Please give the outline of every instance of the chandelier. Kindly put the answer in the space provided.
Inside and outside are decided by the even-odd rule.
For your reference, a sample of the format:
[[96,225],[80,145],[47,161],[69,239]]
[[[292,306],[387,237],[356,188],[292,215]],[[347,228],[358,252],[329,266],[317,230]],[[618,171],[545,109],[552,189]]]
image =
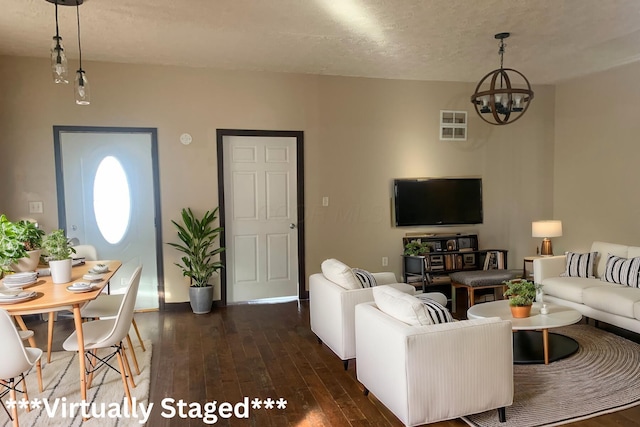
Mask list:
[[503,67],[503,58],[505,47],[504,39],[509,37],[511,33],[503,32],[495,35],[496,39],[500,40],[499,48],[500,62],[500,68],[492,71],[485,75],[479,82],[471,99],[478,114],[485,122],[495,125],[503,125],[514,122],[524,115],[534,95],[529,82],[525,76],[517,70]]
[[67,74],[67,60],[62,43],[62,38],[59,33],[58,24],[58,5],[63,6],[76,6],[77,28],[79,56],[79,67],[76,73],[74,85],[74,91],[76,104],[81,105],[90,105],[90,94],[88,81],[86,77],[86,73],[82,67],[82,55],[81,44],[80,27],[79,6],[83,4],[85,0],[46,0],[47,2],[55,4],[55,12],[56,34],[53,38],[51,50],[51,65],[53,77],[55,83],[68,83]]

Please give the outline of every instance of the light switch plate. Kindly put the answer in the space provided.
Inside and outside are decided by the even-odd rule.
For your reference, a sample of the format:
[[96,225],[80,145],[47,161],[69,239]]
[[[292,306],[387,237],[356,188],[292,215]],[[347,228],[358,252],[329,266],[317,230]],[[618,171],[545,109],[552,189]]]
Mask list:
[[31,201],[33,202],[29,202],[29,213],[32,214],[42,214],[43,212],[43,202],[39,201]]

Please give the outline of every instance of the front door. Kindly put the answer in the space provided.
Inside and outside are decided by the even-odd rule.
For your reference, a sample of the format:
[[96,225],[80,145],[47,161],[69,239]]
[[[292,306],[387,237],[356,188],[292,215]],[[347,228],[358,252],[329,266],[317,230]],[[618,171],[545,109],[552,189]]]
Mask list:
[[55,127],[60,229],[65,229],[68,237],[81,243],[95,246],[99,259],[116,259],[122,261],[122,266],[112,279],[110,285],[112,294],[122,292],[136,267],[142,265],[142,273],[136,305],[136,309],[154,309],[159,307],[158,288],[158,250],[156,230],[157,213],[156,186],[154,179],[154,165],[157,160],[153,154],[157,148],[155,138],[155,129],[84,128]]
[[226,302],[239,302],[271,298],[299,296],[301,287],[299,263],[299,243],[302,223],[299,218],[299,162],[298,150],[301,143],[301,133],[288,133],[244,134],[240,130],[239,135],[223,135],[221,139],[223,154],[223,174],[225,246]]

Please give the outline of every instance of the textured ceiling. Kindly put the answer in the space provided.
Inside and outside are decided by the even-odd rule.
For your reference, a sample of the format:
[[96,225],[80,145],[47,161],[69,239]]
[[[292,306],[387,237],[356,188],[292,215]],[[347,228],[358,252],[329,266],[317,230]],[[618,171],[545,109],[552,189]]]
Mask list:
[[[552,83],[595,72],[640,59],[640,0],[246,0],[86,0],[80,7],[83,59],[126,63],[165,64],[199,67],[423,80],[478,81],[483,75],[499,66],[498,44],[493,35],[507,30],[513,34],[506,42],[505,66],[515,68],[524,73],[532,83]],[[44,0],[3,0],[0,16],[0,54],[24,56],[46,57],[54,31],[54,5]],[[59,7],[60,29],[69,59],[78,58],[75,7]]]

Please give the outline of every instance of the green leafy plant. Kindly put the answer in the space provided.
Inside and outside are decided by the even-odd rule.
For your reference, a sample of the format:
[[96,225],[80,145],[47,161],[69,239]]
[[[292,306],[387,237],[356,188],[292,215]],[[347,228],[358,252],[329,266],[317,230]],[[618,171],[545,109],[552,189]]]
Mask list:
[[428,242],[411,241],[405,245],[404,255],[419,256],[425,255],[431,251],[431,246]]
[[530,281],[521,279],[515,279],[503,282],[508,288],[504,293],[504,297],[509,297],[509,304],[512,306],[524,306],[531,305],[535,299],[537,291],[543,287]]
[[42,247],[49,261],[53,261],[69,259],[74,252],[75,254],[75,249],[69,245],[69,242],[64,232],[61,228],[53,231],[44,237],[42,243]]
[[28,257],[27,251],[40,249],[42,242],[44,231],[38,228],[36,224],[29,221],[23,220],[14,223],[10,221],[4,213],[0,217],[0,271],[4,272],[11,271],[10,265],[23,257]]
[[213,224],[217,218],[218,206],[212,211],[207,211],[201,219],[197,219],[190,208],[183,209],[181,213],[182,219],[182,225],[172,220],[177,230],[178,237],[182,243],[167,243],[184,254],[181,258],[181,263],[174,263],[182,269],[183,275],[190,278],[192,287],[206,287],[212,275],[224,267],[220,261],[212,259],[226,249],[222,247],[214,248],[214,241],[224,229],[220,227],[214,228]]

